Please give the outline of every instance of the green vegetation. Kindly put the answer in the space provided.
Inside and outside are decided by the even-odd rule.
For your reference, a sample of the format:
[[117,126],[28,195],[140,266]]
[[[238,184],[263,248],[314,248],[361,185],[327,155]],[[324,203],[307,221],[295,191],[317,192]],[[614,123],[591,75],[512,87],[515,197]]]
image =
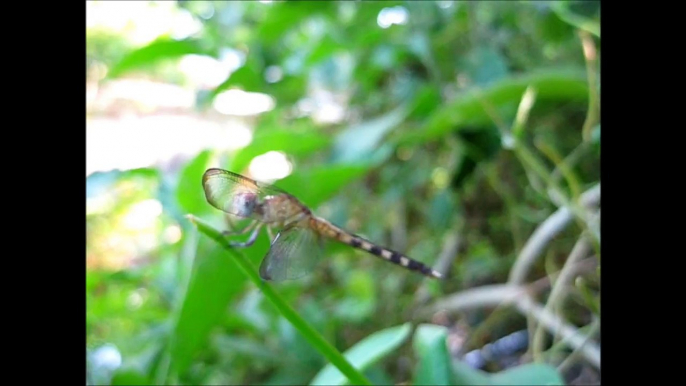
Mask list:
[[[564,384],[580,372],[599,374],[600,270],[599,196],[600,192],[600,53],[599,2],[393,2],[177,2],[174,7],[193,16],[202,28],[183,39],[166,34],[139,46],[101,27],[88,29],[88,81],[103,87],[125,79],[142,79],[194,88],[196,105],[182,114],[214,118],[213,107],[224,91],[236,89],[271,95],[276,106],[263,114],[242,117],[253,137],[247,146],[232,146],[239,138],[232,136],[187,158],[141,168],[96,172],[87,177],[87,351],[89,384],[438,384],[467,385]],[[445,275],[434,281],[338,243],[326,243],[325,256],[311,275],[296,281],[273,283],[261,282],[256,271],[270,244],[265,231],[250,248],[232,249],[219,234],[230,226],[225,216],[206,202],[200,176],[211,166],[247,174],[254,158],[273,151],[285,154],[293,171],[275,183],[330,221],[434,267]],[[177,64],[189,54],[221,59],[230,48],[244,63],[214,87],[203,87],[186,78]],[[528,331],[529,347],[513,355],[518,362],[507,365],[496,358],[479,370],[469,366],[463,355],[520,329]],[[386,27],[381,15],[394,8],[406,21]],[[116,347],[121,365],[103,359],[109,347]],[[188,139],[198,135],[193,126],[187,128]],[[106,113],[89,110],[89,120]],[[232,124],[220,116],[222,128]]]

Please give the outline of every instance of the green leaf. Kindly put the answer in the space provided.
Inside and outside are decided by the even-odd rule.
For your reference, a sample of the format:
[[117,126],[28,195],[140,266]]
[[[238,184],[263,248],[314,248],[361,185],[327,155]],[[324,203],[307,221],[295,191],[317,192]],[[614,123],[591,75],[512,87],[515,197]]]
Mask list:
[[447,350],[446,342],[447,328],[441,326],[429,324],[423,324],[418,326],[414,338],[413,347],[416,354],[419,359],[419,366],[416,372],[414,384],[417,385],[425,384],[436,385],[447,384],[471,386],[491,384],[487,373],[472,368],[460,361],[452,360]]
[[131,52],[114,65],[108,72],[107,77],[113,79],[122,75],[123,73],[138,69],[144,68],[162,60],[176,58],[189,54],[193,54],[214,56],[212,53],[202,47],[202,41],[195,39],[174,40],[166,37],[163,37],[141,48],[135,50]]
[[217,95],[226,90],[235,87],[245,91],[260,92],[264,92],[264,82],[259,71],[259,68],[255,62],[250,60],[247,63],[229,75],[227,79],[209,93],[209,96],[202,101],[206,104],[209,104]]
[[307,86],[308,82],[305,76],[297,76],[286,74],[281,80],[270,86],[270,92],[280,105],[287,106],[295,103],[307,94]]
[[409,51],[413,53],[419,57],[424,65],[428,67],[432,65],[433,61],[432,56],[431,43],[426,33],[417,31],[409,37],[408,46]]
[[139,372],[133,369],[127,369],[125,370],[117,370],[114,374],[111,381],[111,385],[153,385],[154,383],[149,380],[146,376]]
[[364,373],[370,380],[374,385],[392,385],[396,384],[387,372],[383,369],[382,365],[377,365],[373,366],[365,371]]
[[491,385],[564,385],[564,382],[557,370],[553,367],[547,364],[529,363],[491,375],[490,378]]
[[352,273],[347,281],[344,298],[338,303],[335,309],[335,315],[342,321],[350,321],[358,324],[375,313],[376,307],[376,289],[374,280],[368,271],[361,270]]
[[220,335],[216,337],[215,345],[220,353],[228,358],[230,355],[239,356],[242,358],[249,358],[250,360],[261,361],[276,364],[282,363],[283,359],[279,352],[274,352],[270,350],[265,350],[264,343],[260,338],[260,340],[249,337],[245,337],[238,335]]
[[193,272],[186,295],[183,300],[171,341],[171,354],[172,364],[178,373],[182,374],[188,367],[196,356],[207,344],[210,331],[221,322],[227,310],[227,306],[233,297],[239,293],[243,287],[246,278],[236,267],[235,261],[224,249],[207,245],[206,239],[201,239],[199,251],[193,268]]
[[600,22],[597,20],[585,17],[574,12],[570,8],[570,2],[566,1],[552,1],[549,6],[560,19],[575,27],[586,31],[600,38]]
[[285,35],[289,30],[298,26],[305,20],[314,15],[320,14],[324,14],[335,11],[335,4],[328,2],[309,2],[288,1],[284,2],[273,2],[265,20],[260,23],[259,34],[259,40],[265,44],[273,44]]
[[508,74],[507,62],[505,57],[492,47],[481,46],[477,46],[467,55],[464,66],[464,71],[468,74],[475,84],[483,87],[505,78]]
[[442,102],[441,99],[440,89],[434,85],[428,84],[422,86],[417,92],[417,94],[412,103],[409,116],[417,119],[421,119],[431,114],[434,110],[440,106]]
[[208,211],[208,206],[201,183],[203,174],[207,167],[211,153],[208,149],[200,153],[183,168],[180,174],[176,194],[177,200],[182,210],[186,213],[199,214]]
[[400,144],[411,144],[440,138],[452,130],[458,130],[469,125],[481,126],[490,124],[494,121],[485,105],[491,105],[495,110],[509,104],[516,106],[527,87],[531,86],[537,90],[537,101],[546,100],[566,100],[584,102],[588,99],[588,90],[585,72],[580,70],[559,71],[540,71],[516,77],[510,77],[491,84],[484,88],[475,87],[439,108],[429,117],[423,129],[405,133],[400,140]]
[[[392,352],[406,340],[412,328],[408,322],[402,325],[382,330],[374,333],[360,341],[345,353],[345,357],[351,362],[354,367],[360,370],[364,370],[385,356]],[[329,364],[322,369],[315,377],[310,384],[313,385],[341,385],[348,384],[348,379],[343,375],[336,368]]]
[[305,60],[305,66],[311,66],[321,61],[330,57],[335,53],[345,47],[337,41],[330,37],[331,36],[325,35],[307,56]]
[[366,159],[379,144],[387,133],[391,130],[396,127],[407,117],[409,110],[406,105],[402,105],[397,108],[375,119],[371,120],[349,127],[340,133],[335,140],[334,149],[333,161],[343,163],[358,162]]
[[465,363],[457,360],[452,361],[452,381],[453,385],[463,386],[471,386],[490,385],[492,384],[489,378],[489,374],[471,367]]
[[450,194],[447,190],[442,190],[436,194],[430,203],[430,207],[428,215],[429,219],[429,223],[433,228],[438,230],[442,229],[446,229],[449,227],[451,219],[455,216],[455,207]]
[[367,173],[369,169],[369,165],[347,165],[335,166],[331,165],[307,170],[299,171],[274,184],[287,191],[295,196],[306,205],[312,208],[316,207],[330,198],[344,186]]
[[427,324],[419,325],[414,337],[413,345],[416,354],[419,359],[419,365],[415,374],[414,385],[420,385],[424,384],[431,385],[447,385],[451,384],[451,361],[446,344],[447,329],[445,327]]
[[329,145],[330,139],[318,132],[312,131],[300,131],[284,129],[270,128],[263,128],[256,131],[253,141],[250,145],[238,151],[233,158],[230,165],[230,170],[239,173],[247,167],[252,159],[257,156],[270,151],[282,151],[291,155],[305,155],[321,149]]

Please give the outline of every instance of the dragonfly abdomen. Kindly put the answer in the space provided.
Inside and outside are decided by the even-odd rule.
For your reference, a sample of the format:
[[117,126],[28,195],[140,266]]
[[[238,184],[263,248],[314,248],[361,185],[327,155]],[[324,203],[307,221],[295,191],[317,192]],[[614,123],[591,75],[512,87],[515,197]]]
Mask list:
[[354,247],[365,251],[369,253],[406,268],[410,270],[419,272],[430,277],[440,278],[441,274],[422,263],[395,251],[378,246],[357,236],[353,237],[346,243]]
[[323,219],[316,218],[314,226],[318,231],[326,236],[337,240],[341,242],[362,250],[410,270],[419,272],[427,276],[437,278],[442,278],[441,274],[422,263],[395,251],[379,246],[356,235],[351,234],[343,230]]

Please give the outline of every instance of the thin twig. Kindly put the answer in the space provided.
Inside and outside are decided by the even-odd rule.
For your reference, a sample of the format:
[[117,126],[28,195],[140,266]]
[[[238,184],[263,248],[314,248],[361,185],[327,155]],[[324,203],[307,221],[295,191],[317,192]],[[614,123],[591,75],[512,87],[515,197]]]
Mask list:
[[[434,264],[433,269],[446,276],[449,269],[453,261],[457,258],[460,245],[460,236],[456,233],[449,233],[443,244],[443,248],[436,263]],[[427,281],[424,281],[421,286],[416,292],[414,300],[414,305],[416,306],[424,304],[428,300],[430,295],[427,286]]]
[[448,271],[453,262],[458,256],[458,252],[461,245],[460,243],[461,239],[458,233],[449,234],[444,242],[443,247],[438,259],[434,266],[434,269],[443,274],[447,274]]
[[[562,303],[565,290],[569,284],[573,281],[576,269],[574,269],[577,262],[588,254],[590,246],[585,236],[582,235],[573,248],[553,285],[546,304],[545,309],[548,312],[554,312],[553,308],[558,304]],[[532,343],[532,353],[536,359],[543,350],[544,339],[544,334],[543,325],[539,324],[533,336]]]
[[553,334],[558,334],[562,337],[562,341],[572,348],[579,351],[588,362],[598,369],[600,369],[600,348],[598,344],[589,340],[573,326],[564,322],[554,314],[545,310],[543,307],[536,303],[528,296],[522,296],[516,303],[517,308],[523,313],[532,315],[538,322],[542,324]]
[[551,174],[551,178],[556,184],[562,176],[562,171],[564,167],[570,169],[584,156],[586,152],[590,147],[588,142],[582,142],[571,152],[567,155],[559,165],[556,165],[554,169]]
[[524,315],[531,316],[553,334],[560,334],[563,342],[572,348],[580,350],[580,354],[594,366],[600,369],[600,349],[597,343],[591,341],[587,342],[584,334],[580,333],[577,328],[563,321],[555,315],[547,311],[533,300],[529,294],[526,286],[510,284],[500,284],[480,287],[461,292],[438,301],[424,310],[426,314],[441,311],[448,311],[453,313],[470,309],[488,307],[495,307],[506,304],[514,304],[517,310]]
[[[571,211],[564,205],[546,219],[534,232],[520,252],[510,272],[509,279],[509,283],[518,285],[523,283],[530,269],[549,241],[567,226],[573,217]],[[587,208],[598,205],[600,198],[600,184],[598,184],[582,194],[580,200],[582,206]]]
[[504,303],[508,304],[512,302],[520,296],[526,294],[526,287],[520,285],[510,284],[498,284],[496,285],[486,285],[459,292],[441,299],[426,308],[425,311],[428,313],[443,311],[457,312],[475,308],[496,307]]
[[561,298],[564,294],[564,288],[573,283],[575,276],[579,272],[578,268],[582,262],[581,260],[588,254],[590,247],[587,237],[582,235],[573,248],[563,267],[560,271],[548,297],[547,303],[550,307],[562,300]]
[[[563,360],[557,368],[560,373],[563,374],[576,362],[578,358],[581,354],[580,349],[576,349],[568,356]],[[581,347],[582,347],[594,337],[600,328],[600,318],[595,318],[592,322],[588,331],[585,339]]]

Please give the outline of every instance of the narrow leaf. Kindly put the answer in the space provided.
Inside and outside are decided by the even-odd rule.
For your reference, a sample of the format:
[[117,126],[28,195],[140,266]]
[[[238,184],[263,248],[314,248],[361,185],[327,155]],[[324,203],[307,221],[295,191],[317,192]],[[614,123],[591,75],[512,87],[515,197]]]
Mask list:
[[144,68],[162,60],[176,58],[189,54],[208,55],[211,54],[202,48],[200,40],[193,39],[175,40],[164,37],[152,42],[148,45],[131,52],[114,65],[108,72],[107,77],[111,79],[117,78],[126,72]]
[[418,327],[414,337],[414,349],[416,354],[419,359],[419,365],[415,375],[414,385],[449,385],[451,382],[450,356],[447,350],[446,342],[447,330],[441,326],[427,324],[423,324]]
[[402,105],[380,117],[349,127],[339,134],[335,140],[333,162],[357,162],[362,160],[378,147],[384,136],[397,126],[407,117],[409,110],[406,105]]
[[200,153],[193,159],[185,165],[180,174],[176,194],[177,200],[182,210],[187,213],[198,214],[206,212],[209,208],[203,192],[201,184],[202,176],[207,167],[211,153],[207,150]]
[[331,165],[322,167],[299,171],[277,182],[276,185],[294,195],[306,205],[313,209],[330,198],[344,186],[367,173],[369,169],[369,165],[347,165],[335,166]]
[[491,375],[491,384],[496,385],[564,385],[564,382],[557,370],[549,365],[545,364],[529,363]]
[[243,288],[245,277],[236,268],[235,262],[224,249],[210,246],[199,250],[200,255],[196,257],[193,275],[182,304],[173,334],[171,343],[171,354],[172,364],[179,374],[185,371],[202,348],[207,345],[209,335],[212,329],[220,323],[232,298]]
[[490,114],[489,104],[494,110],[507,105],[516,106],[528,86],[537,89],[537,100],[565,100],[585,102],[588,97],[588,88],[584,70],[557,71],[539,71],[520,76],[506,78],[491,84],[487,87],[481,88],[475,87],[435,110],[427,120],[423,129],[405,133],[399,141],[403,144],[411,144],[420,141],[434,140],[442,137],[451,130],[457,130],[468,125],[478,126],[492,123],[493,118]]
[[[363,370],[375,363],[380,359],[392,352],[406,340],[409,335],[411,328],[410,323],[408,323],[376,332],[367,337],[355,345],[345,353],[345,357],[351,362],[353,366],[359,370]],[[348,383],[348,379],[336,368],[329,364],[322,369],[315,377],[312,381],[310,385],[343,385]]]

